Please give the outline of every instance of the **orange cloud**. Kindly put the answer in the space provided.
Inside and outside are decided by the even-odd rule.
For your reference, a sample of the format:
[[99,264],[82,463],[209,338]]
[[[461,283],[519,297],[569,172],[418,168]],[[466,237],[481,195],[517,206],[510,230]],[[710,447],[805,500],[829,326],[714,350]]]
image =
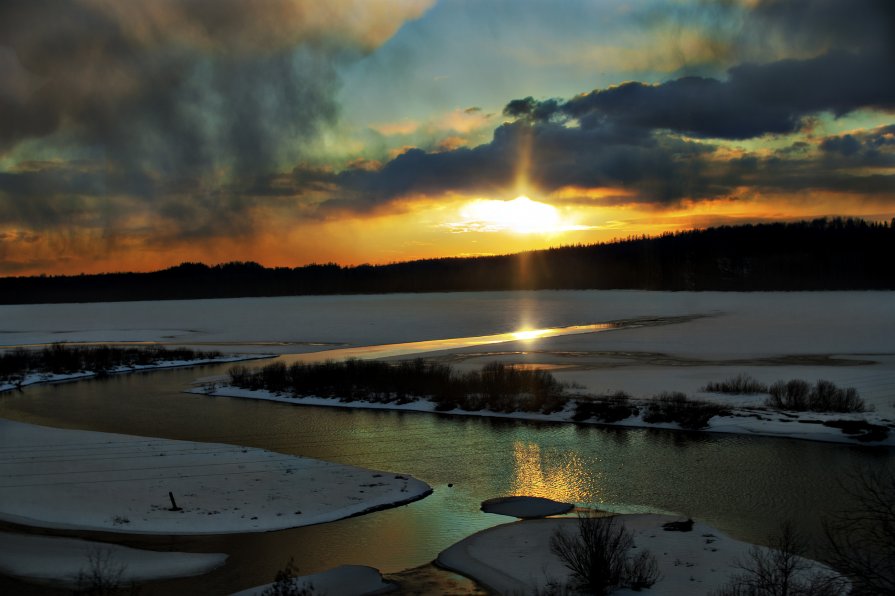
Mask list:
[[401,136],[413,134],[420,128],[420,123],[410,120],[402,120],[397,122],[383,123],[370,125],[372,129],[386,136]]
[[421,135],[429,137],[448,135],[468,135],[485,129],[492,124],[493,114],[485,114],[480,109],[474,108],[461,109],[457,108],[425,121],[406,119],[398,121],[373,124],[369,127],[386,136],[400,136]]
[[469,145],[469,140],[459,136],[449,136],[440,140],[437,146],[438,151],[451,151]]

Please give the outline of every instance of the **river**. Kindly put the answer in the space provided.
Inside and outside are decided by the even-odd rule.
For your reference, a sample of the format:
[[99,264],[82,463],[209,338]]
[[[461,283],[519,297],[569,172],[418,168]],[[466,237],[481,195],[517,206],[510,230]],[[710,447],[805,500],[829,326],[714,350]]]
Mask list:
[[624,430],[562,424],[544,424],[386,411],[355,411],[186,394],[181,391],[197,378],[224,373],[230,365],[211,366],[115,376],[108,379],[38,386],[0,397],[0,417],[53,426],[177,439],[232,443],[413,475],[434,487],[433,495],[410,505],[323,525],[261,534],[203,537],[114,537],[128,545],[230,553],[227,566],[201,578],[156,584],[147,593],[188,590],[194,593],[222,593],[270,581],[291,555],[302,573],[311,573],[342,563],[368,564],[390,573],[429,562],[444,548],[475,531],[510,520],[478,511],[481,500],[506,494],[533,494],[621,511],[665,510],[701,519],[740,539],[760,542],[784,520],[793,520],[818,547],[823,519],[850,504],[840,482],[862,466],[893,465],[890,450],[792,440],[638,429]]

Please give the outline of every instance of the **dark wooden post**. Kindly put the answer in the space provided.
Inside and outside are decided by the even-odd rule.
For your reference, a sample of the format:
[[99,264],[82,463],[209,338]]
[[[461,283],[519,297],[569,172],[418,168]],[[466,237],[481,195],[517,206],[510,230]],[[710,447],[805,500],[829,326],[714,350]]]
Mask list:
[[173,494],[170,490],[169,493],[169,498],[171,502],[172,507],[171,507],[170,511],[181,511],[181,508],[178,507],[174,498]]

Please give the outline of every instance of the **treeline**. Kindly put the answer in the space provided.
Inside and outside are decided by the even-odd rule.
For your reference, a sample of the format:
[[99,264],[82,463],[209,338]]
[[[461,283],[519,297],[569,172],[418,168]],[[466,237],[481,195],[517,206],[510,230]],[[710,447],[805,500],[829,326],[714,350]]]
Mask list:
[[220,356],[220,352],[213,351],[205,352],[182,348],[169,349],[159,346],[119,347],[103,345],[97,346],[78,346],[70,347],[63,344],[53,344],[40,349],[18,349],[0,352],[0,383],[14,383],[21,382],[25,375],[37,373],[68,374],[89,371],[101,376],[119,368],[152,365],[162,362],[180,361],[209,360]]
[[345,267],[334,264],[316,264],[295,268],[266,268],[253,262],[236,262],[211,266],[189,262],[158,272],[0,278],[0,303],[86,302],[328,294],[543,289],[583,289],[710,290],[733,291],[895,289],[895,222],[873,223],[855,219],[820,219],[807,222],[728,226],[649,237],[634,237],[609,243],[569,246],[504,256],[431,259],[374,266],[368,265]]
[[458,408],[469,411],[488,409],[498,412],[541,412],[548,413],[562,409],[568,401],[563,385],[547,372],[525,369],[501,363],[489,363],[479,371],[458,372],[448,365],[417,359],[394,363],[351,359],[343,361],[287,365],[275,362],[257,370],[235,365],[229,370],[230,384],[252,390],[263,390],[300,397],[311,396],[352,401],[404,404],[421,399],[431,400],[441,412]]

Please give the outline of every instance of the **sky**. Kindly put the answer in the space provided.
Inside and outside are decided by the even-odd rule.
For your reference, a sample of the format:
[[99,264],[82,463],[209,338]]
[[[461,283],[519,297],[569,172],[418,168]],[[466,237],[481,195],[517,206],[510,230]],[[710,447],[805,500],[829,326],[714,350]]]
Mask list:
[[382,263],[422,258],[496,254],[719,225],[846,215],[887,222],[895,213],[895,2],[880,0],[259,0],[0,0],[0,275],[66,274],[153,270],[185,262],[256,261],[268,266]]

